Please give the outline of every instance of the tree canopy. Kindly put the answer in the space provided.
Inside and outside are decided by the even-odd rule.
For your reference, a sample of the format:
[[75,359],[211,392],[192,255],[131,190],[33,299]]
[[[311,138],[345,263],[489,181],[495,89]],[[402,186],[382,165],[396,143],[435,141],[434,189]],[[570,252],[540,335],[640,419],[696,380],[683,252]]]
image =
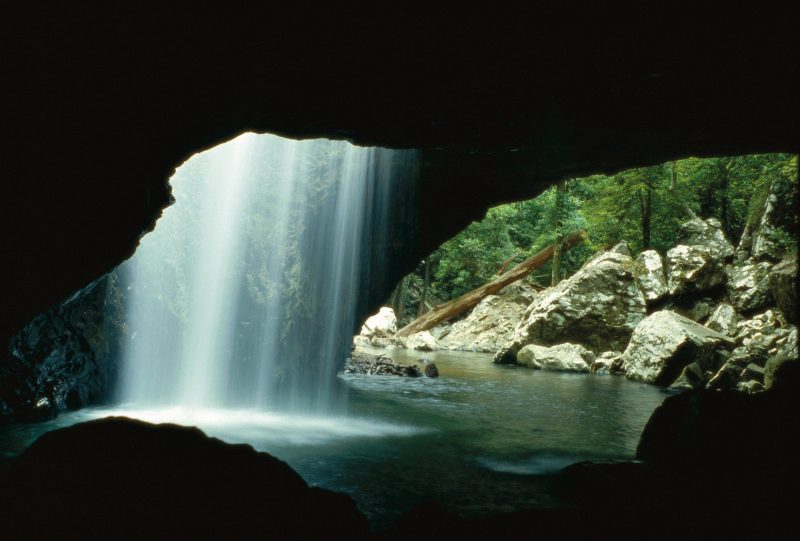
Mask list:
[[[597,175],[566,181],[561,213],[562,231],[565,236],[585,228],[589,237],[585,243],[565,253],[560,268],[561,277],[573,274],[593,253],[625,240],[635,255],[648,247],[663,252],[676,244],[678,226],[691,212],[702,218],[718,218],[732,244],[738,242],[747,224],[758,220],[771,187],[778,197],[776,241],[788,252],[796,250],[798,230],[797,205],[797,156],[783,153],[711,158],[690,158],[653,166],[628,170],[611,175]],[[514,264],[553,243],[556,235],[556,184],[534,199],[502,205],[489,209],[484,219],[473,223],[429,256],[432,267],[431,291],[440,300],[450,300],[478,287],[493,278],[509,260]],[[549,262],[529,279],[543,286],[550,285],[551,270]],[[421,284],[423,264],[409,277],[412,283]]]

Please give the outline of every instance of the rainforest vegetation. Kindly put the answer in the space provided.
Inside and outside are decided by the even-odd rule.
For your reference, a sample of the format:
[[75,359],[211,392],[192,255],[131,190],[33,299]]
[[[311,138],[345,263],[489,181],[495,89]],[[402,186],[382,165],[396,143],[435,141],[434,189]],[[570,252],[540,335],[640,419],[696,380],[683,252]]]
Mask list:
[[[748,224],[756,221],[771,189],[776,194],[779,208],[775,240],[787,251],[795,250],[798,226],[795,209],[797,197],[797,156],[785,154],[763,154],[713,158],[692,158],[611,174],[563,180],[533,199],[490,208],[483,220],[475,222],[435,251],[401,282],[390,301],[403,320],[409,320],[438,302],[451,300],[493,279],[496,275],[554,242],[557,236],[563,237],[580,230],[588,232],[586,242],[562,253],[556,280],[572,274],[594,253],[624,240],[635,254],[649,248],[664,251],[675,244],[679,224],[692,213],[702,218],[717,218],[730,241],[736,246]],[[554,281],[552,259],[526,279],[533,284],[548,286]]]

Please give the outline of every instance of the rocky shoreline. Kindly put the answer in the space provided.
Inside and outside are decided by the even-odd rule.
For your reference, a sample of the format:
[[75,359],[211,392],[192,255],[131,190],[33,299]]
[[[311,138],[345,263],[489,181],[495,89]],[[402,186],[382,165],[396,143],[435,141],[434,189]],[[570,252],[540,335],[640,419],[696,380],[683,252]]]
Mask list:
[[769,240],[769,199],[759,224],[745,235],[736,249],[726,238],[718,220],[693,218],[681,225],[678,244],[663,254],[650,249],[633,258],[625,242],[590,259],[577,273],[555,286],[539,292],[523,283],[512,284],[496,295],[487,296],[466,318],[406,337],[396,336],[397,323],[391,308],[384,307],[367,321],[354,342],[355,347],[401,348],[421,351],[456,350],[494,353],[494,362],[516,364],[536,369],[624,375],[630,379],[675,389],[736,390],[752,394],[766,389],[766,374],[769,359],[796,359],[798,355],[797,336],[796,254],[781,254]]

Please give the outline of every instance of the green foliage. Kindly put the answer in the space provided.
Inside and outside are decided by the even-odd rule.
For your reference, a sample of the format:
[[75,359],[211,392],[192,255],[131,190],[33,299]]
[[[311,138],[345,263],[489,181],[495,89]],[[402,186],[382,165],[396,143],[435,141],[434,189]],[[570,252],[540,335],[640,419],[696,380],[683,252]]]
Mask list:
[[[771,189],[776,196],[775,220],[777,227],[772,239],[786,252],[796,251],[798,231],[797,198],[797,156],[782,154],[765,154],[714,158],[691,158],[654,166],[628,170],[612,175],[597,175],[567,182],[564,215],[564,234],[586,229],[590,235],[588,241],[567,251],[562,262],[562,273],[567,276],[575,272],[592,254],[626,240],[635,255],[644,249],[649,228],[649,247],[663,253],[677,243],[678,226],[687,219],[687,207],[701,218],[718,218],[731,242],[737,244],[747,224],[756,225]],[[490,209],[483,220],[473,223],[431,255],[436,264],[431,287],[434,293],[443,300],[449,300],[469,291],[492,279],[505,261],[516,255],[512,266],[554,242],[555,230],[555,189],[551,188],[532,200],[507,204]],[[542,285],[549,285],[550,268],[548,264],[536,271],[531,279]]]

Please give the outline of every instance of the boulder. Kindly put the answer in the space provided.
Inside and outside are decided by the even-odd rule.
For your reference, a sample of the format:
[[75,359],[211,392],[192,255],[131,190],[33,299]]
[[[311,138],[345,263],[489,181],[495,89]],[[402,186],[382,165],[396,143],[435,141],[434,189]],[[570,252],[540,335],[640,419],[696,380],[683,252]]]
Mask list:
[[791,344],[789,337],[796,328],[788,324],[780,311],[770,309],[749,319],[738,321],[735,339],[737,344],[749,348],[758,347],[768,351],[775,348],[777,352],[778,341],[783,347],[787,344]]
[[748,381],[744,381],[739,383],[736,388],[738,391],[751,394],[765,390],[762,383],[756,380],[750,380]]
[[431,329],[429,331],[432,336],[438,340],[441,340],[445,337],[450,333],[452,329],[452,325],[448,322],[443,322]]
[[439,373],[437,365],[433,362],[427,361],[423,363],[423,371],[426,377],[433,378],[439,377]]
[[603,374],[615,373],[615,366],[621,363],[622,352],[616,351],[607,351],[602,353],[599,357],[592,362],[590,366],[590,372],[594,373]]
[[684,367],[695,361],[704,372],[714,362],[716,350],[729,347],[733,342],[730,338],[709,329],[673,312],[665,310],[655,313],[642,320],[636,328],[623,355],[623,360],[626,376],[631,379],[638,380],[659,385],[669,385],[677,379]]
[[345,374],[387,375],[405,377],[421,377],[423,374],[416,365],[409,365],[398,363],[386,356],[382,355],[375,355],[359,351],[355,351],[346,361],[343,370]]
[[557,371],[584,372],[589,372],[591,363],[595,360],[595,356],[592,352],[580,345],[576,344],[565,343],[549,347],[540,346],[532,344],[524,347],[517,353],[517,364],[537,369]]
[[659,253],[654,250],[645,250],[636,259],[634,265],[634,269],[638,283],[647,304],[652,304],[664,298],[669,293],[663,261]]
[[789,322],[797,323],[797,293],[796,289],[797,275],[797,261],[793,259],[786,259],[772,267],[769,276],[769,287],[772,297]]
[[574,275],[540,294],[529,308],[510,339],[495,356],[495,362],[514,362],[519,351],[528,344],[547,346],[567,342],[581,345],[595,352],[624,349],[633,330],[646,314],[644,297],[637,286],[633,270],[633,259],[623,253],[624,245],[615,250],[603,253],[589,261]]
[[394,312],[392,308],[383,306],[379,310],[379,312],[369,317],[365,322],[360,331],[360,336],[369,338],[378,337],[386,337],[393,336],[397,330],[397,320]]
[[777,356],[769,359],[766,364],[764,371],[764,385],[766,389],[771,389],[777,384],[779,385],[786,384],[787,388],[791,388],[795,393],[800,387],[800,361],[797,357]]
[[715,218],[711,218],[704,220],[698,218],[694,218],[683,223],[679,226],[678,237],[678,244],[687,245],[698,245],[706,247],[715,258],[727,261],[732,260],[734,253],[734,248],[725,236],[720,221]]
[[791,358],[798,358],[798,332],[796,327],[791,326],[781,330],[786,333],[777,339],[775,345],[774,354]]
[[[0,529],[5,539],[42,538],[98,539],[111,537],[129,539],[180,538],[209,538],[318,539],[326,536],[343,539],[364,539],[369,533],[367,521],[350,497],[309,485],[289,465],[246,444],[230,444],[207,436],[197,428],[165,424],[156,425],[119,417],[113,417],[79,424],[44,434],[17,458],[0,470],[0,481],[4,487],[14,487],[0,494],[3,517]],[[34,503],[46,497],[47,507]]]
[[713,301],[711,298],[705,297],[697,299],[680,299],[679,302],[670,302],[665,308],[675,312],[695,322],[703,324],[711,314]]
[[738,319],[735,309],[730,304],[722,303],[716,307],[705,324],[709,328],[724,335],[731,337],[735,336],[737,331],[736,326]]
[[736,309],[740,313],[746,313],[767,307],[773,302],[771,297],[769,275],[772,264],[768,262],[757,262],[750,260],[746,264],[729,267],[727,271],[728,276],[727,287],[728,296]]
[[754,380],[763,381],[764,377],[764,370],[763,366],[754,363],[750,363],[743,369],[740,375],[740,380],[745,381]]
[[[737,388],[738,384],[753,379],[752,373],[759,373],[758,379],[762,379],[763,375],[760,371],[767,361],[767,353],[766,349],[760,346],[754,344],[748,347],[740,346],[734,349],[733,351],[718,371],[708,381],[707,388],[714,390],[724,390]],[[754,368],[748,371],[748,367]]]
[[422,332],[415,333],[407,337],[405,341],[405,348],[421,351],[435,351],[440,349],[438,342],[428,331],[420,331]]
[[534,300],[538,294],[531,287],[523,284],[513,284],[500,291],[498,295],[489,295],[478,304],[466,318],[453,324],[446,335],[440,337],[439,342],[440,349],[485,352],[496,353],[504,344],[509,341],[527,308]]
[[765,259],[775,261],[779,260],[782,255],[782,251],[779,245],[774,240],[774,235],[776,228],[774,221],[776,208],[778,202],[777,197],[773,190],[774,184],[771,185],[769,194],[764,204],[762,213],[757,225],[754,229],[751,244],[750,253],[753,258],[761,260]]
[[723,262],[714,251],[705,246],[699,245],[678,245],[667,252],[667,261],[669,294],[673,296],[702,292],[714,289],[724,284],[726,280],[725,268]]
[[698,363],[693,362],[684,367],[679,376],[670,386],[671,389],[694,389],[703,387],[705,384],[705,375],[703,370]]

